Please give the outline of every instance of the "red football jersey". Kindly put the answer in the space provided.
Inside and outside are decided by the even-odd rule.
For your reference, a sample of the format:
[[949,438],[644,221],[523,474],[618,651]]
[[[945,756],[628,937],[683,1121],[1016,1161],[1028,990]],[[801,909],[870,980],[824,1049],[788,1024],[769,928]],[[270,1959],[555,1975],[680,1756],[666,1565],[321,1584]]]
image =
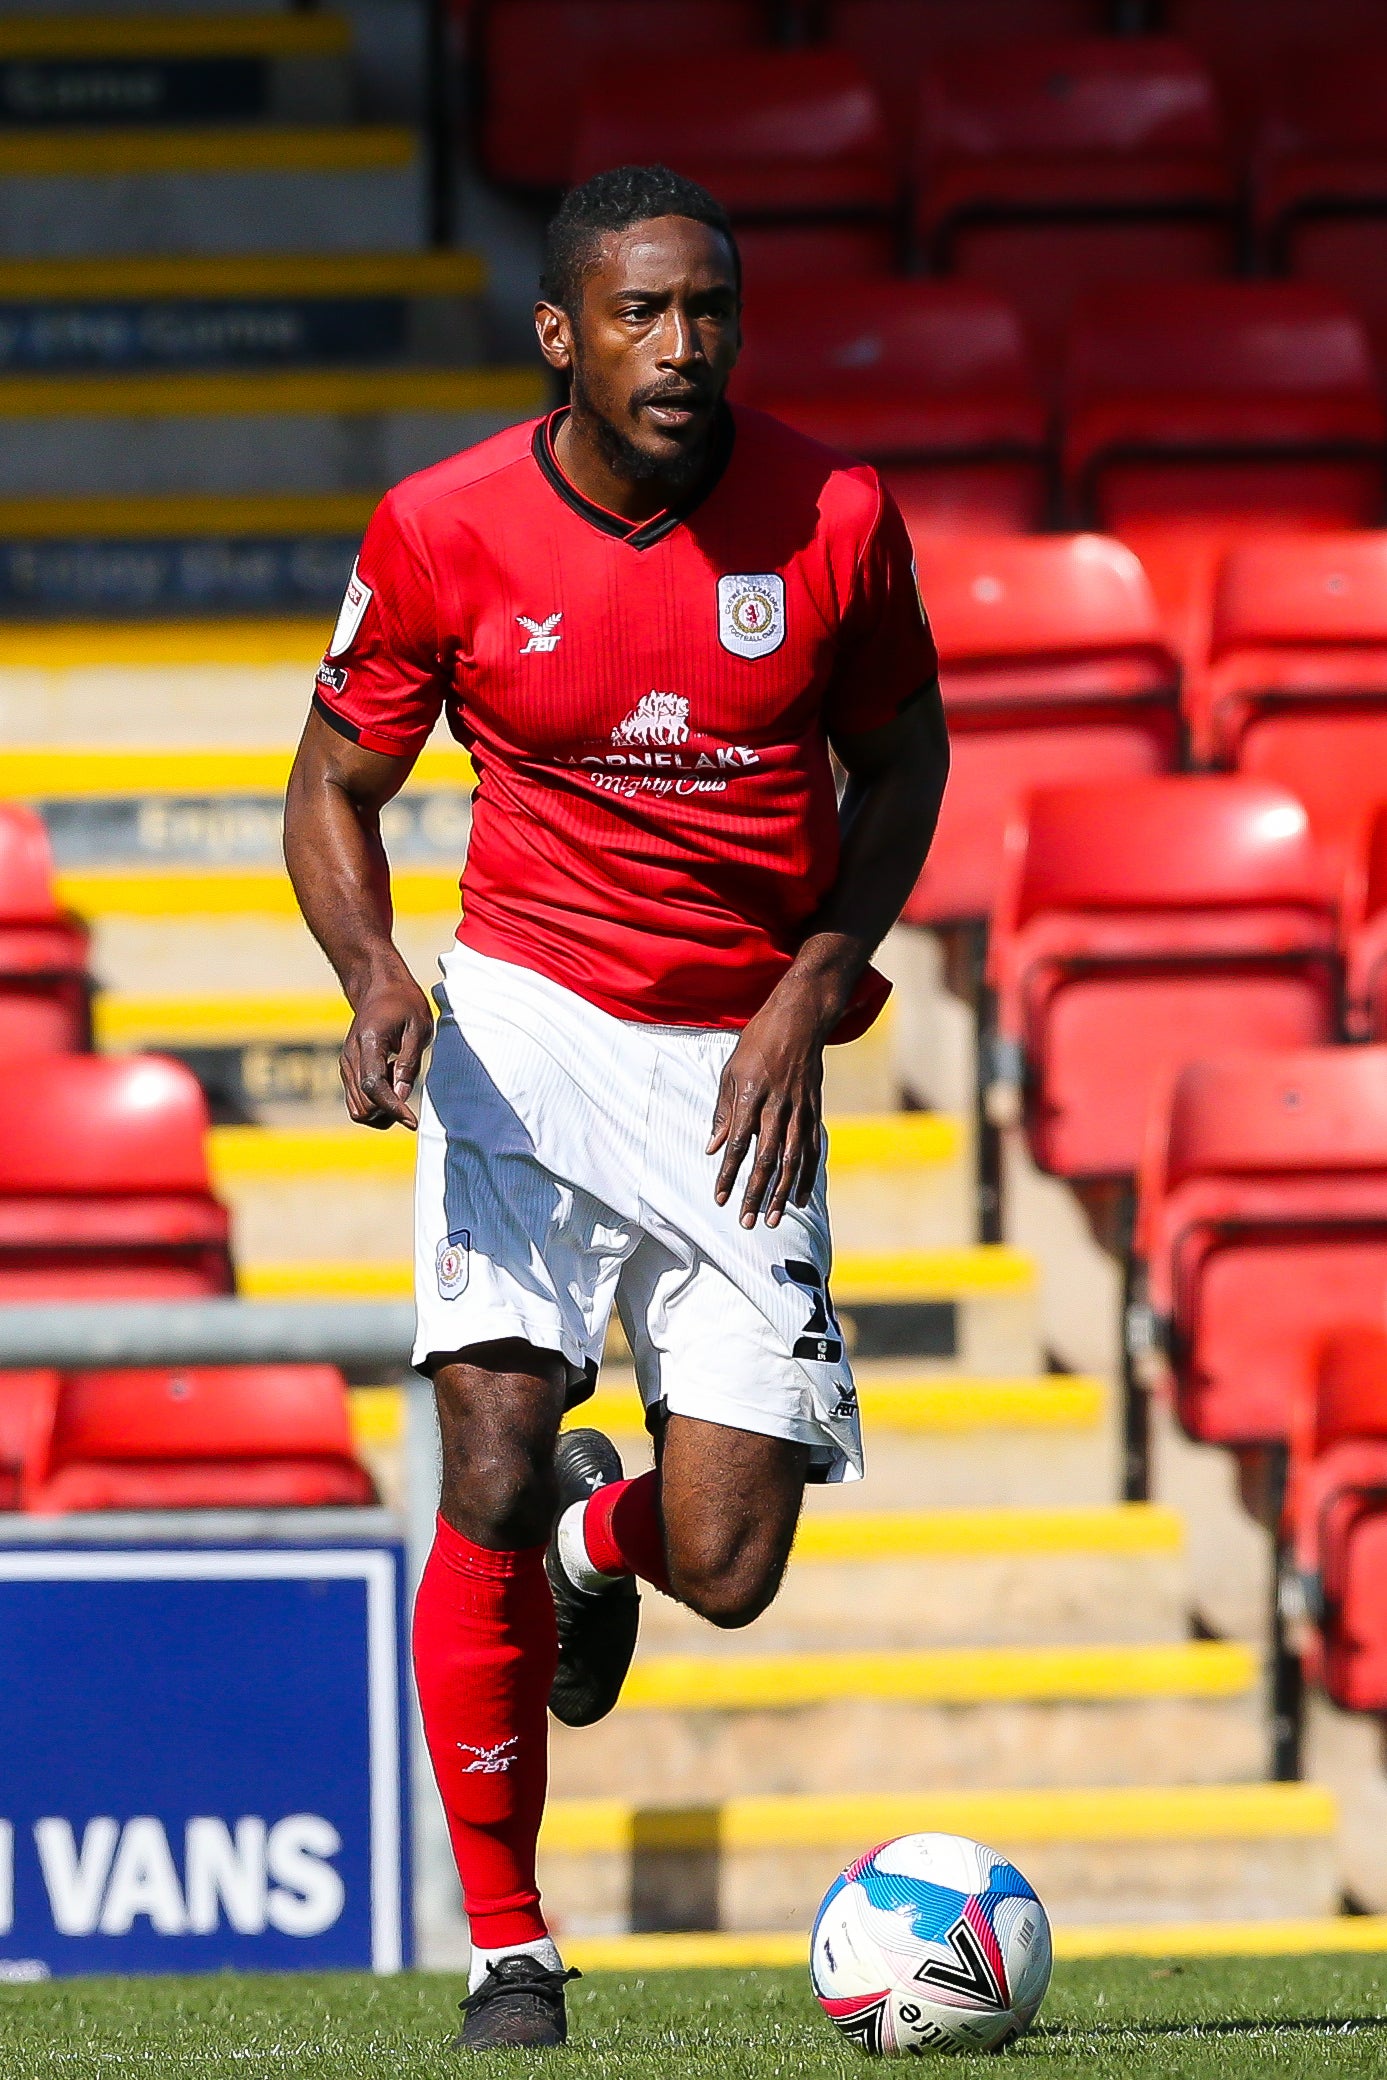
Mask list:
[[[318,682],[316,706],[331,726],[371,750],[402,757],[418,753],[443,709],[479,774],[458,938],[479,951],[535,969],[624,1020],[739,1028],[764,1004],[836,875],[840,842],[828,739],[868,731],[892,718],[937,672],[903,520],[876,476],[762,414],[739,407],[723,415],[715,470],[697,498],[635,526],[586,499],[563,475],[552,450],[559,415],[510,430],[407,480],[386,496],[371,522]],[[887,991],[875,975],[860,988],[847,1033],[870,1023]]]

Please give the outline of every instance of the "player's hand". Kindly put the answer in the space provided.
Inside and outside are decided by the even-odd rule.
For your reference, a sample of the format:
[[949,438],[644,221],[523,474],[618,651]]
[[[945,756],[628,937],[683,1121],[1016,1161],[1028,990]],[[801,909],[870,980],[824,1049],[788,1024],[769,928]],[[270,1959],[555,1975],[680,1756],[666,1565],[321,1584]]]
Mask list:
[[787,1204],[807,1205],[817,1176],[821,1143],[822,1035],[818,1019],[799,1002],[772,999],[746,1026],[722,1074],[708,1153],[724,1152],[714,1188],[718,1205],[726,1205],[754,1140],[756,1152],[746,1182],[739,1218],[741,1226],[752,1229],[763,1210],[767,1227],[777,1227]]
[[417,1131],[417,1118],[408,1101],[432,1033],[433,1020],[428,1000],[410,977],[402,976],[370,986],[359,1002],[341,1054],[340,1068],[349,1116],[357,1124],[384,1130],[396,1123]]

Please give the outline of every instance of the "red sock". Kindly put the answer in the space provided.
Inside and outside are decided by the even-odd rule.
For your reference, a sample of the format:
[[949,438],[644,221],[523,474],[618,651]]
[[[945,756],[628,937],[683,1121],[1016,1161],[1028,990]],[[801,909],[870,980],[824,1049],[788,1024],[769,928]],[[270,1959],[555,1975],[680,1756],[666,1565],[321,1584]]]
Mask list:
[[656,1472],[652,1471],[637,1478],[615,1482],[598,1489],[587,1504],[582,1519],[584,1541],[593,1566],[605,1574],[635,1574],[668,1595],[670,1587]]
[[446,1814],[474,1945],[493,1950],[536,1940],[547,1934],[536,1879],[536,1844],[547,1785],[547,1702],[557,1660],[555,1618],[542,1547],[501,1553],[476,1546],[440,1518],[414,1606],[414,1665],[427,1743]]

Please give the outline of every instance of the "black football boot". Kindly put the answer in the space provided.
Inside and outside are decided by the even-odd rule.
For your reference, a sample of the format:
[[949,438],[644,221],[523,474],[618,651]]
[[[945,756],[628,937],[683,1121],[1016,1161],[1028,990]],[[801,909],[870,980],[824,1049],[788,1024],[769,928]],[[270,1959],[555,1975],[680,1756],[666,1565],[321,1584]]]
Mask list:
[[489,1965],[481,1985],[460,2003],[464,2026],[448,2048],[453,2050],[478,2052],[508,2048],[546,2048],[560,2046],[567,2042],[567,2022],[564,1986],[582,1975],[575,1969],[556,1972],[528,1955],[507,1955]]
[[[573,1583],[562,1566],[555,1534],[546,1552],[546,1568],[555,1602],[560,1653],[549,1701],[553,1715],[569,1727],[589,1726],[607,1715],[615,1706],[635,1651],[639,1619],[639,1593],[634,1576],[615,1577],[610,1588],[590,1592]],[[566,1509],[625,1476],[619,1454],[606,1435],[590,1428],[561,1433],[554,1457],[560,1499],[555,1524]]]

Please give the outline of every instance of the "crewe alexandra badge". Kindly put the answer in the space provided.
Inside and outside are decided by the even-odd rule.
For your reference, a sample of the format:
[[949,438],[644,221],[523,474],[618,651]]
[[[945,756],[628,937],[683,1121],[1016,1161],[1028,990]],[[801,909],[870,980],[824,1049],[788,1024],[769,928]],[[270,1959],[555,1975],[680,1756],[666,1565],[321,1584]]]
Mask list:
[[725,649],[741,657],[755,658],[771,654],[783,643],[786,626],[785,582],[778,573],[726,575],[717,580],[719,639]]

